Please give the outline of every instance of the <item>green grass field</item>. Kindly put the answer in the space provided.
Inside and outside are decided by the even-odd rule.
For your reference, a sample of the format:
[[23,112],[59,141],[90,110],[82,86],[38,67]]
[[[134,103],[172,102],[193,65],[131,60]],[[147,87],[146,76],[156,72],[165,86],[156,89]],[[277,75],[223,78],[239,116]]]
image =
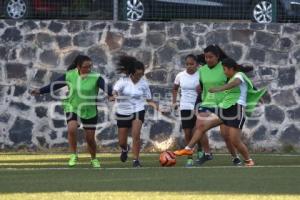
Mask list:
[[206,163],[203,167],[184,168],[185,158],[178,158],[176,167],[168,168],[159,167],[158,154],[142,154],[143,168],[139,169],[131,169],[131,162],[121,163],[117,154],[98,154],[102,164],[102,169],[91,169],[89,165],[89,159],[87,154],[80,154],[79,164],[76,168],[68,169],[66,165],[68,158],[67,154],[28,154],[0,153],[0,200],[10,199],[14,200],[51,199],[66,200],[79,199],[83,200],[104,199],[110,199],[114,200],[121,199],[147,199],[151,200],[162,199],[166,200],[207,199],[235,200],[242,199],[252,200],[256,199],[263,200],[281,199],[288,200],[300,200],[300,155],[257,154],[253,156],[258,166],[250,168],[231,166],[230,155],[215,155],[215,159]]

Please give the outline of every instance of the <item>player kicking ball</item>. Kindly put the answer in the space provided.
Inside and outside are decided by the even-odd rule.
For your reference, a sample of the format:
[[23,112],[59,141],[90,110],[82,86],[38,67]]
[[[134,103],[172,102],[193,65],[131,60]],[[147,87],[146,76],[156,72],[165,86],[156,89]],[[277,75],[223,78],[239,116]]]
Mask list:
[[240,67],[232,58],[228,58],[223,60],[222,64],[224,69],[224,74],[230,79],[228,83],[223,86],[215,88],[210,88],[208,93],[215,93],[219,92],[226,91],[226,94],[222,102],[219,106],[218,112],[217,114],[211,113],[209,119],[210,120],[204,120],[197,128],[192,138],[189,143],[184,149],[178,150],[174,152],[177,156],[188,155],[192,155],[194,146],[201,138],[205,132],[219,125],[223,124],[228,127],[229,133],[229,137],[231,141],[234,146],[243,157],[245,166],[254,166],[255,164],[253,160],[250,157],[248,149],[241,139],[242,129],[246,119],[245,115],[249,116],[254,109],[259,99],[263,96],[266,91],[265,89],[261,90],[255,90],[253,85],[250,79],[242,72],[240,72]]

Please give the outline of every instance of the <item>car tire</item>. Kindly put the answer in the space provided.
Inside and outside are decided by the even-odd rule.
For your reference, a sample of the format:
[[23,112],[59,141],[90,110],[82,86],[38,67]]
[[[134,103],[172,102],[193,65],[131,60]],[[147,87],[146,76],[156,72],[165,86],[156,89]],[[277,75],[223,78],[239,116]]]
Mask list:
[[29,16],[30,12],[30,4],[28,0],[6,0],[4,4],[4,11],[6,18],[15,19],[21,19],[26,18]]
[[[273,18],[272,20],[273,15],[272,4],[272,0],[254,0],[251,7],[251,13],[250,13],[252,21],[258,23],[265,23],[263,24],[274,22]],[[276,21],[277,21],[282,17],[283,13],[282,7],[281,7],[279,3],[277,6],[277,17]]]
[[148,4],[144,3],[148,0],[123,0],[119,1],[119,18],[123,20],[135,22],[133,21],[140,21],[145,19],[147,14],[146,10],[147,11],[149,7],[147,7]]

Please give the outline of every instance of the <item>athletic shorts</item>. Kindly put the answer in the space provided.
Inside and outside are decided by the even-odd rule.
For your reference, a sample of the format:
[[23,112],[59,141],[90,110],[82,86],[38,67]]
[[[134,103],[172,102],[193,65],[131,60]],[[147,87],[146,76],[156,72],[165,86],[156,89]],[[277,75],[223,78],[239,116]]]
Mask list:
[[181,110],[180,112],[181,116],[181,120],[182,128],[184,129],[188,128],[193,129],[196,123],[196,119],[195,112],[194,110]]
[[222,120],[224,124],[230,127],[239,128],[237,129],[242,129],[244,125],[246,119],[245,116],[245,110],[244,106],[237,104],[236,104],[226,109],[219,108],[218,117]]
[[144,110],[137,112],[130,115],[123,115],[116,113],[116,117],[117,123],[118,128],[131,128],[132,126],[132,121],[134,120],[138,120],[142,121],[142,123],[144,122],[145,114],[145,110]]
[[67,123],[70,121],[74,120],[78,122],[79,125],[82,124],[84,129],[86,129],[95,130],[96,128],[97,123],[98,119],[98,115],[97,115],[94,117],[89,119],[85,119],[81,118],[75,113],[71,112],[72,113],[66,113],[66,117]]

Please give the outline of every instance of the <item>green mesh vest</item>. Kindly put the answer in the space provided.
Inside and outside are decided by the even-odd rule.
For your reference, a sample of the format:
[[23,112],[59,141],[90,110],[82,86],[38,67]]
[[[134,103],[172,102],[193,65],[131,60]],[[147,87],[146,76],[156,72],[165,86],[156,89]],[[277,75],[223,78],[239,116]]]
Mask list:
[[[265,88],[260,90],[255,90],[251,81],[244,73],[241,72],[237,72],[241,74],[245,81],[247,85],[247,98],[246,115],[248,116],[252,115],[251,114],[254,110],[257,104],[261,97],[265,94],[266,90]],[[236,104],[241,94],[240,87],[238,86],[231,89],[225,91],[225,96],[222,102],[222,103],[219,104],[219,107],[226,109]],[[229,81],[230,82],[231,82],[235,79],[231,78]]]
[[218,103],[219,105],[223,100],[225,93],[223,92],[215,93],[211,93],[207,91],[211,88],[213,88],[222,86],[226,84],[227,78],[224,73],[223,67],[220,61],[214,68],[209,68],[208,65],[204,65],[204,66],[199,68],[199,74],[200,80],[202,83],[202,101],[201,106],[210,108],[214,107],[218,107]]
[[84,119],[89,119],[95,117],[97,114],[96,100],[98,93],[98,88],[97,81],[101,74],[91,72],[84,78],[80,77],[78,70],[74,69],[67,72],[66,75],[66,81],[68,86],[69,92],[68,97],[63,100],[63,105],[65,113],[70,112],[76,113],[80,117]]

